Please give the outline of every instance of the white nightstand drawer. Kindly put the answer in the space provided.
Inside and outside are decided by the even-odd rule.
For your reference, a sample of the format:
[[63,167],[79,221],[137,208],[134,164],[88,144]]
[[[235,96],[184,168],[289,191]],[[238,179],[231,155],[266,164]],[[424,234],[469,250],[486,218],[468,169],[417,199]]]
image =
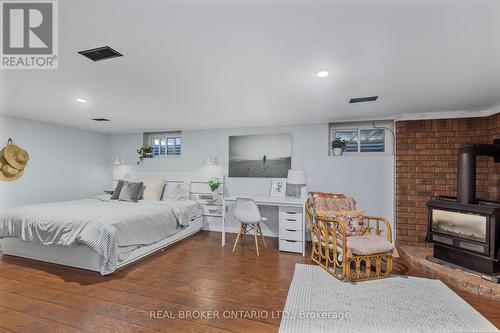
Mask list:
[[280,228],[279,233],[279,237],[280,239],[289,240],[302,241],[302,230],[290,229],[284,229]]
[[207,215],[222,216],[222,206],[210,205],[200,205],[203,211],[203,215]]
[[302,219],[297,220],[295,219],[280,219],[279,224],[279,229],[288,229],[299,230],[303,230],[303,223]]
[[282,251],[293,252],[298,253],[302,253],[302,243],[301,241],[297,241],[280,239],[279,242],[279,250]]

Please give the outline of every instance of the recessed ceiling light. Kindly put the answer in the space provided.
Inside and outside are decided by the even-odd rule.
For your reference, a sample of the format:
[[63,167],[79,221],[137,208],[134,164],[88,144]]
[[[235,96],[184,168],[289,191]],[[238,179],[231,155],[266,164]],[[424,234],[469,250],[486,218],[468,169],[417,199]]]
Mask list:
[[81,103],[85,103],[88,101],[86,99],[82,98],[76,98],[76,102]]
[[325,78],[329,76],[329,72],[327,71],[320,71],[317,73],[317,77],[320,78]]

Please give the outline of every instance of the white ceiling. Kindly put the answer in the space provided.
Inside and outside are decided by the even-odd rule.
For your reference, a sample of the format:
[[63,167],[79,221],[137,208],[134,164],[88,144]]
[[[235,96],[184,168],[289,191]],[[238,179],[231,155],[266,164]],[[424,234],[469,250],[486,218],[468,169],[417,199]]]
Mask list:
[[[20,117],[104,132],[232,127],[306,123],[388,117],[399,114],[470,110],[489,108],[500,103],[500,1],[496,0],[266,0],[170,0],[127,1],[121,0],[59,0],[59,70],[0,70],[0,113]],[[95,63],[79,55],[76,51],[108,45],[123,53],[124,57]],[[348,104],[349,97],[380,95],[378,102],[353,105]],[[319,79],[314,75],[323,68],[331,73],[327,79]],[[112,123],[96,123],[90,120],[95,117],[111,118]],[[75,97],[88,98],[88,104],[76,104]]]

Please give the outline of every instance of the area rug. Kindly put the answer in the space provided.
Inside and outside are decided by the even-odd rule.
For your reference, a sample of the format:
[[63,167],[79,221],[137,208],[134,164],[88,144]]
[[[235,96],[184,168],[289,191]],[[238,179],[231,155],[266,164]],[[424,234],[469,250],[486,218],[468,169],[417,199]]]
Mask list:
[[385,279],[354,283],[344,282],[337,280],[319,266],[296,264],[293,279],[288,294],[280,326],[280,333],[364,332],[499,332],[495,326],[439,280],[393,275]]

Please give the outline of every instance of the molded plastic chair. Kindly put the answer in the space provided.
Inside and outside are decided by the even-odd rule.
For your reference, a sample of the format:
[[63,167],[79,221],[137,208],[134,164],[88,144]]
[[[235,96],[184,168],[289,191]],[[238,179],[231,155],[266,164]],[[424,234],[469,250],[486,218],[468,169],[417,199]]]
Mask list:
[[253,237],[255,241],[257,256],[259,256],[258,240],[257,236],[260,235],[265,248],[267,247],[261,230],[260,223],[261,222],[267,221],[267,218],[261,216],[260,212],[257,205],[253,199],[245,198],[238,198],[236,201],[236,207],[234,213],[235,219],[240,222],[241,226],[233,247],[233,254],[235,250],[240,237],[242,238],[242,244],[244,243],[244,239],[246,234],[252,236],[251,232],[253,231]]

